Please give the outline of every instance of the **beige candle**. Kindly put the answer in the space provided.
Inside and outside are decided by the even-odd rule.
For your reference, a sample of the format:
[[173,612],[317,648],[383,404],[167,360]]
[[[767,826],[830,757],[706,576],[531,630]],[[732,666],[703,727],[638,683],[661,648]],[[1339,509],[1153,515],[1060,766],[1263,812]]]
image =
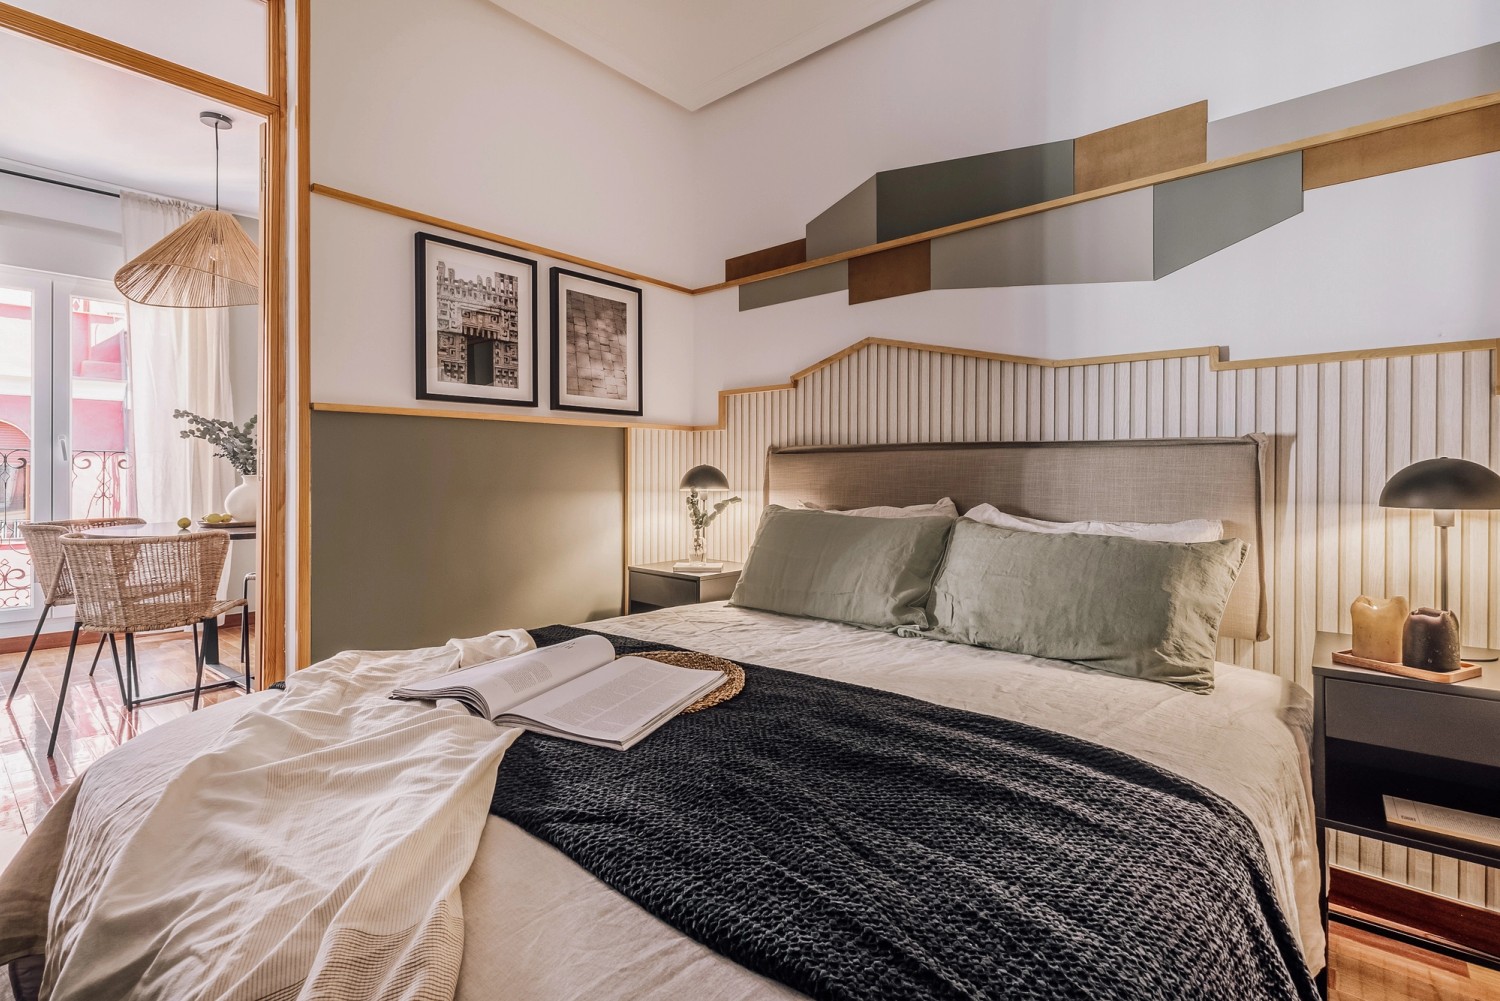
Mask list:
[[1357,657],[1390,663],[1402,663],[1403,633],[1409,613],[1408,600],[1403,596],[1377,598],[1361,595],[1351,605],[1353,628],[1353,654]]

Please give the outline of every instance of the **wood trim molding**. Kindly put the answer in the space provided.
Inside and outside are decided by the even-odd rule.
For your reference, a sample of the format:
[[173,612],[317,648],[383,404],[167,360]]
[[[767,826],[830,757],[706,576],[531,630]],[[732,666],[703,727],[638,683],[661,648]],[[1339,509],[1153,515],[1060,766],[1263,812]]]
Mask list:
[[1500,957],[1500,913],[1343,868],[1329,867],[1329,898],[1331,911],[1390,925],[1415,936],[1436,940],[1491,957]]
[[[271,95],[260,92],[121,44],[9,4],[0,3],[0,27],[194,92],[220,102],[267,117],[277,112],[281,106],[275,94],[276,80],[270,77]],[[272,53],[277,41],[272,37]]]
[[296,445],[297,479],[295,571],[297,603],[293,612],[294,664],[298,669],[311,663],[311,411],[310,349],[311,331],[311,188],[310,129],[311,25],[310,0],[296,0],[296,100],[295,104],[297,237],[295,245],[296,261]]
[[256,652],[259,663],[255,673],[262,688],[285,679],[287,656],[287,550],[288,352],[287,159],[288,125],[285,109],[287,61],[286,0],[269,0],[267,5],[268,75],[276,105],[264,128],[261,210],[262,273],[259,417],[261,490],[257,551],[258,613],[263,632]]
[[1250,152],[1147,176],[1035,204],[841,252],[750,276],[742,277],[691,290],[694,295],[719,291],[931,240],[1167,182],[1200,175],[1293,152],[1312,150],[1327,145],[1493,106],[1500,105],[1500,91],[1362,124]]
[[684,294],[696,294],[694,289],[657,278],[482,229],[345,191],[324,184],[312,183],[310,187],[311,193],[426,225],[444,229],[496,243],[630,280],[646,283]]
[[569,426],[650,430],[712,430],[712,426],[571,417],[559,415],[528,414],[493,411],[462,410],[321,402],[315,402],[310,405],[313,412],[368,414],[525,423],[549,424]]

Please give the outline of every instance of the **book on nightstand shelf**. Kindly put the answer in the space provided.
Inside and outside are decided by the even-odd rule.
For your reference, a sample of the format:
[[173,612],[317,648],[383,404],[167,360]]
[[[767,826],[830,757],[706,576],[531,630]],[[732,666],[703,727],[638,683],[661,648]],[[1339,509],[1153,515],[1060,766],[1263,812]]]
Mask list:
[[1385,795],[1383,799],[1386,820],[1388,824],[1405,827],[1500,848],[1500,818],[1457,810]]
[[518,726],[538,733],[621,750],[633,746],[725,680],[724,672],[683,668],[636,656],[616,657],[611,643],[601,636],[592,635],[457,671],[395,690],[390,699],[420,701],[454,699],[473,714],[505,726]]

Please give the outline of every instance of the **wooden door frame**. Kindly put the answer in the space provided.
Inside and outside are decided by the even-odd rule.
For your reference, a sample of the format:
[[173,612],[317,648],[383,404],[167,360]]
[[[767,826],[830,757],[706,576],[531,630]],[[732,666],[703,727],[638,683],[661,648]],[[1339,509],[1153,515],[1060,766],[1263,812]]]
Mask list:
[[8,30],[198,94],[211,101],[263,117],[261,208],[262,276],[259,417],[260,438],[261,510],[258,527],[258,675],[262,688],[284,678],[287,660],[286,610],[288,417],[287,402],[287,274],[286,217],[287,115],[286,0],[267,0],[268,91],[260,92],[101,37],[5,3],[0,3],[0,29]]

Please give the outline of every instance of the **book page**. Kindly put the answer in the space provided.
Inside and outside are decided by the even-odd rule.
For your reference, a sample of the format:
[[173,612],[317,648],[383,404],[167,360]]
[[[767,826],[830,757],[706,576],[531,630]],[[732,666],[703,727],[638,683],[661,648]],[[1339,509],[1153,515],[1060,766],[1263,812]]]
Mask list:
[[624,743],[674,713],[723,682],[723,673],[688,669],[636,657],[623,657],[580,677],[555,687],[512,708],[511,714],[564,734],[574,734],[595,740]]
[[563,684],[613,660],[615,653],[610,642],[602,636],[590,635],[573,640],[495,661],[489,662],[403,687],[400,692],[407,697],[447,698],[457,689],[470,689],[482,698],[491,718],[503,714],[517,705],[558,685]]

